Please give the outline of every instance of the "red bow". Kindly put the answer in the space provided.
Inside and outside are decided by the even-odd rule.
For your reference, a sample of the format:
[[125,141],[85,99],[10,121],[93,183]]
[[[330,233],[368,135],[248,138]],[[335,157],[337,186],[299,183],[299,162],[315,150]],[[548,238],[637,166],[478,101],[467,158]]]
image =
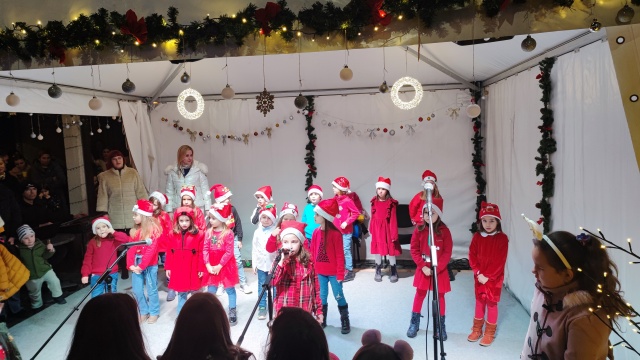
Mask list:
[[391,17],[385,11],[381,9],[384,0],[367,0],[367,4],[371,10],[372,20],[372,24],[379,24],[383,26],[389,25],[391,21]]
[[274,19],[281,10],[281,6],[276,3],[271,2],[267,2],[265,8],[261,8],[255,11],[255,15],[256,21],[260,23],[261,27],[261,33],[268,37],[272,29],[269,25],[269,22]]
[[127,35],[131,35],[141,44],[146,43],[148,33],[147,28],[144,17],[143,17],[138,20],[135,12],[131,9],[127,11],[126,16],[125,24],[120,28],[122,34]]

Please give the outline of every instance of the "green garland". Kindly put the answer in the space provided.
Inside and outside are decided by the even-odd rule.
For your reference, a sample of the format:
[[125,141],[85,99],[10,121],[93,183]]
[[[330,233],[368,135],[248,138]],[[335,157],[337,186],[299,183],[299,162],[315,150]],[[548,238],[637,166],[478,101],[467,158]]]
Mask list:
[[542,135],[538,149],[539,156],[534,157],[539,162],[536,166],[536,176],[542,175],[542,180],[537,183],[542,189],[542,200],[535,206],[541,210],[541,217],[537,223],[543,223],[544,231],[546,234],[551,230],[552,210],[549,200],[554,194],[555,171],[551,161],[551,155],[556,152],[557,148],[555,139],[553,137],[553,125],[554,121],[553,112],[550,106],[552,86],[551,79],[551,72],[555,62],[555,58],[546,58],[539,63],[541,71],[537,78],[539,79],[539,86],[542,90],[542,95],[541,100],[545,106],[541,110],[541,115],[542,125],[538,126]]
[[313,185],[313,179],[317,177],[317,168],[315,165],[315,157],[314,152],[316,147],[315,142],[318,138],[314,133],[315,128],[312,125],[312,121],[315,110],[314,103],[314,96],[306,96],[308,104],[303,110],[307,124],[305,128],[307,132],[308,142],[305,148],[306,152],[304,160],[307,166],[306,177],[305,190],[308,190],[311,185]]
[[[278,7],[278,11],[261,21],[258,12],[262,11],[253,3],[231,16],[225,14],[217,18],[207,17],[200,21],[194,21],[187,25],[181,25],[178,21],[179,10],[173,6],[168,9],[166,18],[156,13],[146,16],[138,22],[146,27],[146,41],[139,41],[122,29],[136,25],[128,22],[126,15],[101,8],[96,12],[87,16],[82,14],[65,26],[62,21],[52,20],[43,25],[31,25],[25,22],[16,22],[0,31],[0,58],[4,59],[3,68],[9,68],[16,57],[25,62],[36,61],[42,63],[54,58],[63,62],[67,51],[78,50],[83,52],[83,63],[92,63],[91,59],[100,51],[100,56],[112,56],[115,60],[124,50],[131,51],[138,44],[141,50],[138,54],[141,58],[153,58],[161,55],[160,44],[170,41],[176,41],[178,54],[182,55],[187,52],[206,51],[208,56],[221,56],[230,49],[241,47],[248,37],[263,34],[270,36],[274,34],[289,42],[296,37],[295,25],[306,35],[321,35],[333,32],[344,33],[349,40],[361,35],[364,41],[373,36],[372,26],[376,25],[389,26],[394,30],[406,31],[397,19],[401,16],[405,19],[419,18],[422,26],[429,28],[439,28],[447,22],[440,14],[471,5],[472,0],[352,0],[342,8],[335,6],[330,0],[325,3],[316,2],[307,8],[303,8],[297,15],[287,7],[287,1],[281,0],[277,4],[269,3],[264,7]],[[482,4],[488,17],[494,17],[501,11],[505,0],[484,0]],[[555,0],[547,7],[570,6],[574,0]],[[527,0],[513,0],[514,5]]]
[[[474,169],[475,178],[477,186],[476,195],[476,220],[472,224],[470,230],[473,234],[478,231],[477,221],[481,207],[482,202],[486,200],[485,189],[486,191],[486,181],[484,177],[482,169],[485,165],[483,159],[483,143],[484,137],[481,135],[482,121],[481,115],[472,119],[474,135],[473,134],[472,142],[474,147],[474,151],[472,154],[472,165]],[[474,91],[473,95],[476,103],[480,102],[481,96],[481,91]],[[476,84],[481,87],[480,83]]]

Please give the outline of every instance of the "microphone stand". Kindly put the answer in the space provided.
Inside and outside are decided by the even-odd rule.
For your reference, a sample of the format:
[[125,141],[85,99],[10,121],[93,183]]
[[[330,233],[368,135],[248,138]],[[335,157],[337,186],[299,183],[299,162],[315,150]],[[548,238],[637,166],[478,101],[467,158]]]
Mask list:
[[258,299],[242,332],[236,344],[236,346],[240,347],[243,341],[247,331],[254,316],[259,306],[261,300],[266,291],[267,295],[268,308],[269,320],[267,326],[269,327],[272,321],[273,317],[273,299],[271,289],[271,283],[276,270],[276,268],[281,259],[282,255],[282,249],[278,249],[278,254],[273,263],[271,271],[268,275],[265,281],[262,286],[262,289],[258,297]]
[[91,288],[87,294],[78,302],[67,316],[63,320],[59,325],[44,343],[33,356],[30,360],[34,360],[41,352],[57,333],[61,328],[74,313],[76,311],[78,311],[81,305],[93,291],[96,287],[101,286],[103,282],[107,282],[107,288],[108,292],[111,292],[111,279],[110,275],[113,268],[126,254],[130,247],[124,247],[124,249],[117,258],[105,271]]
[[[438,266],[437,251],[434,240],[434,233],[432,217],[432,188],[427,185],[424,186],[427,193],[427,206],[429,222],[429,239],[428,243],[430,250],[432,287],[433,293],[432,308],[434,329],[433,334],[434,341],[433,346],[434,359],[438,359],[438,341],[440,345],[440,356],[441,360],[446,360],[446,354],[444,350],[444,345],[442,329],[442,325],[440,319],[440,305],[439,301],[437,269]],[[425,344],[426,350],[428,353],[428,342],[426,341],[427,337],[425,337]],[[436,334],[440,335],[436,339]]]

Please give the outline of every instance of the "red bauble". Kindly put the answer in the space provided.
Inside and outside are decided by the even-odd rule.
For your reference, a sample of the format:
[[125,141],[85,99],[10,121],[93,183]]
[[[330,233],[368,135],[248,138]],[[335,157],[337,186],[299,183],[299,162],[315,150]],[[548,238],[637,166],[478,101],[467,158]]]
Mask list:
[[178,128],[178,125],[177,124],[173,124],[173,126],[174,128]]
[[423,121],[423,118],[421,117],[419,117],[418,121],[421,122]]
[[405,127],[402,125],[401,124],[400,129],[403,129]]
[[203,132],[199,132],[199,136],[203,136]]
[[256,132],[258,131],[254,132],[254,136],[258,136],[258,132]]
[[181,131],[183,131],[184,128],[180,126],[178,129]]
[[387,133],[388,131],[387,127],[386,129],[385,127],[383,130],[384,133]]

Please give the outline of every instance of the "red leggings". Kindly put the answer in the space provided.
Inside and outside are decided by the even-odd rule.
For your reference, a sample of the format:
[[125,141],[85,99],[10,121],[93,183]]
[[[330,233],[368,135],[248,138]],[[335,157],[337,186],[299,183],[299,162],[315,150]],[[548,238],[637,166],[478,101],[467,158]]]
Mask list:
[[476,299],[475,316],[476,319],[485,319],[485,306],[487,310],[487,322],[493,324],[497,324],[498,314],[498,309],[497,302],[490,301],[483,299]]
[[[414,299],[412,311],[417,313],[421,313],[423,303],[427,295],[427,290],[416,289],[416,293]],[[446,314],[446,305],[444,293],[439,293],[438,295],[440,306],[440,315],[443,316]]]

